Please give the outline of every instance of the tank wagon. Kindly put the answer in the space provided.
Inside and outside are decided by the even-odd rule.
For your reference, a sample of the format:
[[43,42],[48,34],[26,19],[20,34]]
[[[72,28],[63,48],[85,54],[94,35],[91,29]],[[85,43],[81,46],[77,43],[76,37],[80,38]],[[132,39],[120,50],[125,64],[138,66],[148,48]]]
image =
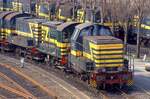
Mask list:
[[46,61],[51,64],[50,66],[60,67],[67,72],[68,70],[74,73],[78,74],[81,79],[88,82],[91,86],[95,87],[99,87],[103,86],[105,88],[106,84],[112,85],[117,84],[121,86],[124,84],[128,85],[132,85],[133,81],[133,72],[131,69],[130,65],[128,65],[128,61],[124,58],[124,50],[123,42],[116,38],[112,37],[113,35],[109,28],[109,27],[98,24],[92,23],[87,23],[69,22],[49,21],[45,19],[40,19],[32,16],[28,14],[16,12],[10,12],[6,13],[2,12],[0,15],[1,26],[0,30],[1,30],[3,34],[8,34],[1,43],[1,48],[7,51],[12,51],[31,59],[31,60],[42,61]]

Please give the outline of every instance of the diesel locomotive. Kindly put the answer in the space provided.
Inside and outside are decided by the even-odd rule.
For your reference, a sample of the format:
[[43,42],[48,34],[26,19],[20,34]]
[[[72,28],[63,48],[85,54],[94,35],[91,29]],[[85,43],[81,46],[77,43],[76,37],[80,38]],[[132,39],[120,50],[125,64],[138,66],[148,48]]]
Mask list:
[[[143,47],[150,47],[150,18],[148,15],[146,18],[145,16],[141,22],[140,33],[140,45]],[[130,43],[136,44],[137,39],[138,25],[138,18],[139,20],[138,16],[135,16],[133,22],[131,23],[133,23],[131,28],[130,26],[130,33],[128,34],[129,38],[128,36],[129,40],[129,44]]]
[[112,36],[115,35],[111,32],[109,27],[102,25],[94,23],[86,23],[72,22],[50,21],[46,20],[48,19],[43,19],[35,17],[29,14],[9,11],[5,12],[0,12],[0,46],[1,50],[5,51],[16,52],[16,53],[32,60],[43,61],[48,60],[49,66],[62,67],[64,71],[70,71],[73,73],[78,74],[81,79],[88,82],[92,87],[99,87],[103,86],[105,88],[106,85],[112,85],[116,84],[120,86],[125,85],[131,86],[133,83],[133,71],[129,62],[125,57],[124,52],[124,48],[122,40],[116,38]]

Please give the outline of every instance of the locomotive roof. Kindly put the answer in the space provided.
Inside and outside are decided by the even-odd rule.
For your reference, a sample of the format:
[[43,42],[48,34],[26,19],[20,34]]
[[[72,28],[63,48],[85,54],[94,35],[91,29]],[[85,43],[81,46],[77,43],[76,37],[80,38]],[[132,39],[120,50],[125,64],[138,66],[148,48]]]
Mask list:
[[56,27],[58,25],[62,24],[64,22],[56,21],[48,21],[44,23],[41,24],[43,25],[51,27]]
[[93,25],[93,23],[88,22],[90,23],[85,23],[77,25],[76,28],[81,30],[85,28]]
[[25,16],[30,14],[25,13],[15,12],[11,14],[8,15],[8,17],[7,15],[5,19],[8,20],[8,21],[17,16],[22,16],[20,15]]
[[62,31],[69,26],[74,24],[78,24],[78,22],[66,22],[62,24],[58,26],[57,25],[57,30],[60,31]]
[[86,22],[88,23],[86,23],[80,24],[76,26],[76,28],[81,30],[85,28],[90,26],[97,25],[105,27],[108,27],[97,23]]
[[13,13],[13,11],[8,11],[4,12],[1,12],[0,15],[0,19],[7,15],[11,13]]
[[96,44],[109,44],[107,43],[111,44],[118,43],[122,43],[122,40],[119,39],[111,36],[85,36],[84,39],[85,39]]
[[29,16],[25,17],[20,17],[16,19],[19,20],[24,21],[28,19],[29,19],[33,18]]
[[46,19],[34,18],[30,18],[32,19],[27,19],[28,22],[37,23],[43,23],[47,21]]

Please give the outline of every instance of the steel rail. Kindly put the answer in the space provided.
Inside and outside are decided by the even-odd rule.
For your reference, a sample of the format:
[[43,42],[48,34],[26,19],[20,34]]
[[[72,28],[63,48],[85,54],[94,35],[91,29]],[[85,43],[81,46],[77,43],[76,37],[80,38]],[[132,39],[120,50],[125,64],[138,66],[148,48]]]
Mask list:
[[27,99],[32,99],[30,96],[24,93],[13,88],[5,84],[0,83],[0,87],[11,92],[23,97]]
[[116,88],[117,90],[121,92],[121,96],[122,96],[126,99],[130,99],[127,93],[118,88]]
[[7,99],[7,97],[2,95],[0,95],[0,99]]
[[23,92],[29,95],[32,99],[36,99],[37,98],[33,95],[27,90],[20,85],[12,79],[6,75],[0,72],[0,76],[11,82]]
[[150,96],[150,92],[149,92],[142,88],[136,85],[134,86],[136,87],[143,91],[143,93],[144,91],[146,95]]
[[25,74],[18,69],[14,67],[7,64],[0,63],[0,65],[5,67],[6,68],[7,68],[19,75],[23,77],[27,80],[31,82],[35,85],[36,85],[44,91],[51,97],[54,99],[57,99],[57,95],[53,92],[47,88],[47,87],[42,85],[38,82]]
[[104,92],[100,91],[100,93],[102,97],[102,99],[109,99],[109,95],[108,97]]

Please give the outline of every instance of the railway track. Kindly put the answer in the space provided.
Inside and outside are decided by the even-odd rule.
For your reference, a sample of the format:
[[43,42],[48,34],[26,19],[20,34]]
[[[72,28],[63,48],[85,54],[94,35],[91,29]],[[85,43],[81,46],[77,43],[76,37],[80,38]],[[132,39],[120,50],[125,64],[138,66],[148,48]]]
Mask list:
[[[7,89],[7,90],[4,88],[0,88],[0,99],[26,99],[24,97],[13,92]],[[5,87],[5,86],[4,85],[4,87]]]
[[108,88],[104,90],[98,90],[98,94],[101,95],[102,99],[131,99],[127,92],[123,90],[118,88],[119,87],[115,87],[111,89],[110,87],[110,89]]
[[[35,99],[39,98],[44,99],[54,99],[54,98],[56,99],[57,97],[57,96],[53,94],[55,93],[50,93],[50,91],[45,88],[46,87],[40,85],[40,83],[38,83],[31,78],[24,75],[19,71],[15,70],[17,69],[12,68],[8,65],[4,64],[0,64],[0,77],[1,77],[9,82],[9,84],[0,83],[0,88],[2,88],[4,90],[10,91],[10,92],[22,97],[26,99]],[[1,95],[2,98],[5,95]],[[6,99],[8,99],[7,96]],[[15,98],[16,99],[17,95]]]
[[[83,90],[87,90],[90,92],[86,94],[90,94],[90,96],[95,97],[97,97],[97,99],[103,99],[103,98],[102,94],[99,94],[97,90],[94,89],[96,88],[92,88],[88,86],[88,84],[83,83],[85,82],[79,81],[79,79],[74,75],[66,75],[63,71],[59,71],[61,70],[55,68],[54,66],[50,67],[43,63],[38,63],[33,61],[27,60],[26,61],[28,62],[45,70],[52,73],[52,74],[56,75],[56,76],[61,78],[67,82],[72,85],[73,82],[73,86],[80,89],[82,90],[85,89]],[[7,55],[5,56],[14,58],[18,59],[20,58],[15,56],[15,55],[7,53],[3,53],[3,55]],[[11,62],[13,61],[11,60],[6,60]],[[80,88],[79,87],[79,85],[81,85]]]
[[[90,93],[86,93],[95,97],[98,97],[95,99],[132,99],[130,98],[137,99],[137,98],[134,97],[136,96],[131,95],[130,92],[138,90],[139,90],[141,89],[137,89],[133,90],[132,88],[130,89],[122,88],[124,89],[115,88],[111,90],[97,90],[88,86],[88,84],[85,84],[85,82],[79,80],[76,76],[72,75],[67,75],[63,72],[57,69],[52,66],[48,66],[43,63],[39,63],[27,60],[30,63],[43,69],[54,74],[58,77],[62,78],[64,80],[77,88],[81,89],[82,91],[83,89],[88,91]],[[7,54],[2,54],[7,56],[9,57],[11,56],[13,58],[17,58],[17,57],[11,54],[10,56],[7,52]],[[149,96],[150,96],[150,95],[149,95],[145,93],[143,94]],[[138,99],[143,99],[144,98],[140,98]],[[135,85],[134,87],[136,87]]]
[[[20,85],[11,78],[9,77],[5,74],[1,72],[0,73],[0,77],[4,78],[5,79],[9,82],[15,86],[15,88],[19,89],[17,90],[16,90],[12,88],[11,88],[8,86],[0,83],[0,87],[4,88],[11,91],[15,93],[16,91],[16,94],[23,96],[25,98],[29,98],[36,99],[36,97],[34,96],[27,90]],[[19,90],[19,91],[18,92],[18,90]]]
[[[60,77],[61,78],[69,83],[73,83],[73,85],[74,86],[78,88],[81,87],[81,89],[83,88],[89,91],[91,95],[95,96],[96,97],[98,98],[96,99],[110,99],[110,97],[113,97],[106,91],[102,90],[98,90],[94,88],[89,87],[87,83],[86,85],[85,82],[79,80],[76,76],[72,75],[67,75],[63,72],[58,69],[55,69],[57,68],[47,66],[43,63],[38,63],[33,61],[27,60],[27,62],[28,62],[35,65],[36,66],[37,66],[49,72],[56,74],[56,76]],[[4,55],[13,57],[14,58],[18,58],[14,55],[4,54]],[[126,94],[120,94],[122,96]],[[74,83],[72,82],[76,82]],[[80,85],[82,86],[79,86]],[[120,90],[119,91],[120,93]]]
[[[20,89],[19,91],[17,90],[10,89],[11,90],[13,90],[13,92],[18,93],[22,96],[27,99],[31,98],[32,99],[42,98],[46,99],[53,98],[51,99],[55,98],[55,99],[57,98],[56,95],[47,89],[39,83],[35,81],[31,78],[22,73],[14,68],[11,68],[11,66],[4,64],[0,64],[0,76],[1,76],[6,79],[12,83],[17,87],[19,88],[17,89]],[[0,87],[3,86],[5,85],[1,85],[0,83]],[[10,88],[7,88],[7,85],[6,88],[7,89],[8,89]],[[19,92],[21,90],[22,92]]]
[[32,97],[30,97],[30,95],[24,92],[24,89],[23,91],[21,87],[18,87],[18,84],[16,87],[16,84],[11,80],[9,80],[11,79],[2,73],[0,73],[0,95],[2,99],[4,98],[5,99],[12,98],[10,97],[14,98],[18,97],[22,98],[20,97],[28,99],[26,98],[31,98],[35,99]]
[[130,97],[126,91],[125,93],[125,91],[118,88],[115,88],[119,93],[121,97],[126,99],[130,99]]
[[[71,87],[71,85],[66,83],[60,83],[64,81],[62,79],[62,81],[57,78],[60,78],[56,76],[56,79],[55,76],[50,77],[52,76],[50,75],[51,76],[46,75],[48,74],[44,72],[46,71],[41,69],[36,68],[36,69],[33,70],[32,68],[31,70],[33,73],[40,72],[41,77],[43,76],[44,77],[46,81],[49,80],[48,82],[52,82],[51,81],[57,84],[56,85],[56,86],[56,88],[60,86],[61,88],[57,88],[62,90],[62,88],[66,91],[69,92],[67,93],[73,96],[71,99],[80,99],[79,97],[81,96],[81,99],[86,99],[90,99],[90,98],[81,92],[81,93],[75,90],[78,90],[74,87]],[[4,63],[8,64],[6,63],[14,65],[14,63],[17,67],[19,65],[18,62],[20,61],[14,60],[13,61],[14,56],[13,54],[12,56],[13,58],[9,58],[9,56],[10,55],[6,54],[5,58],[1,58],[5,55],[4,54],[0,56],[2,56],[0,59],[2,62],[3,63]],[[55,87],[55,86],[51,86],[51,84],[50,87],[51,87],[55,90],[58,91],[54,88],[52,87]],[[58,99],[60,97],[61,99],[61,95],[58,94]],[[35,64],[39,66],[40,65],[42,64]],[[48,85],[44,84],[45,87]],[[33,66],[34,65],[28,64],[29,65]],[[88,97],[86,98],[82,98],[83,97]],[[44,74],[44,76],[42,75],[41,74]],[[63,91],[62,94],[63,96]],[[19,67],[18,69],[20,69]],[[67,96],[69,96],[68,94]],[[66,99],[65,97],[64,99]],[[66,86],[63,86],[64,85]]]

